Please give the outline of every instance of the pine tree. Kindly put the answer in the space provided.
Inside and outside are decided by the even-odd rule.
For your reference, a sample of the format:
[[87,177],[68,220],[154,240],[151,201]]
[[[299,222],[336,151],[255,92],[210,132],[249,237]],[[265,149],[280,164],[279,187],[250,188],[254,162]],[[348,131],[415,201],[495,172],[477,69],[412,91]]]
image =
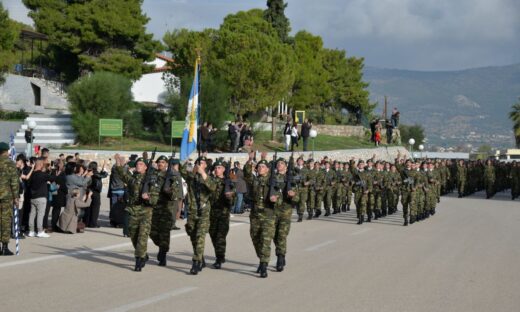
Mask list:
[[287,8],[287,4],[282,0],[267,0],[267,5],[268,9],[264,11],[264,19],[270,23],[277,31],[282,42],[288,42],[289,38],[289,33],[291,29],[289,19],[285,15],[285,9]]

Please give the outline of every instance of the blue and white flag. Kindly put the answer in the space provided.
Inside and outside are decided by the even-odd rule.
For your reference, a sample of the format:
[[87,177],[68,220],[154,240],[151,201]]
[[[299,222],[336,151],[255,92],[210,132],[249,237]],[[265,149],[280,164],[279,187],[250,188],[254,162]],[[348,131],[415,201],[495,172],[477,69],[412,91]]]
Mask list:
[[199,115],[200,111],[199,96],[199,88],[200,68],[199,59],[197,59],[195,66],[195,70],[194,79],[192,87],[190,94],[186,118],[186,122],[185,127],[183,133],[180,153],[180,157],[181,161],[188,159],[192,152],[196,150],[198,142],[198,135]]

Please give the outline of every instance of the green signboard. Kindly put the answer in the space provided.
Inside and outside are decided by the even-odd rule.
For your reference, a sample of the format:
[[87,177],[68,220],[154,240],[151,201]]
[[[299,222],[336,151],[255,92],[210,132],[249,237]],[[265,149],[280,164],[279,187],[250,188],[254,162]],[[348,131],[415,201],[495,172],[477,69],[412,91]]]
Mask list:
[[120,119],[99,119],[99,136],[110,137],[122,137],[123,135],[123,121]]
[[185,126],[185,121],[172,121],[171,124],[171,138],[182,138],[183,133]]

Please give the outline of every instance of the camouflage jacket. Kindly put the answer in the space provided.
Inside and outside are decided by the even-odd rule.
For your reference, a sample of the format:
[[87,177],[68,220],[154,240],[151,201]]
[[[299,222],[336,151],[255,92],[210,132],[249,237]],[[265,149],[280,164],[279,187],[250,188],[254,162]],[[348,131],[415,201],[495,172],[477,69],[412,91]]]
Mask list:
[[17,170],[15,164],[6,156],[0,156],[0,170],[1,174],[0,183],[0,201],[8,201],[12,203],[19,198],[19,178]]

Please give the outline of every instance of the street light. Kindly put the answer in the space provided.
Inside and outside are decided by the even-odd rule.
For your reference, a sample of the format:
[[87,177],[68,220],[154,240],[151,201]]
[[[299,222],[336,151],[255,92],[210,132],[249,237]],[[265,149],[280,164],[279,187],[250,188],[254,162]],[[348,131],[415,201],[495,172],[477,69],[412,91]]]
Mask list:
[[410,138],[408,142],[410,146],[410,153],[412,160],[414,159],[413,154],[413,146],[415,143],[415,139],[411,138]]
[[420,157],[423,158],[423,156],[422,152],[424,149],[424,145],[422,144],[418,146],[418,148],[420,151]]
[[30,120],[28,123],[28,128],[30,132],[30,140],[27,153],[29,159],[30,158],[32,157],[33,149],[33,142],[34,138],[33,131],[37,126],[36,122],[34,120]]
[[311,137],[313,145],[312,150],[312,157],[314,160],[314,154],[315,144],[314,146],[315,139],[317,136],[317,131],[315,129],[311,129],[309,133],[310,138]]

